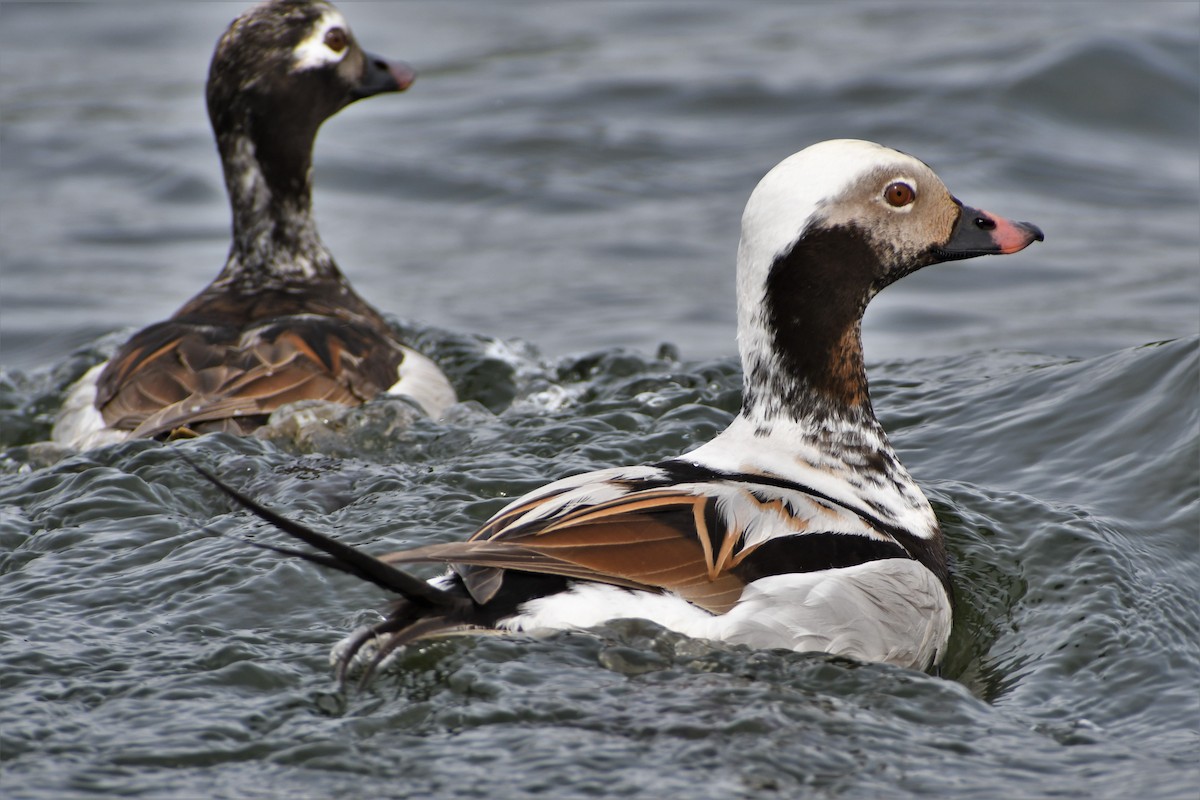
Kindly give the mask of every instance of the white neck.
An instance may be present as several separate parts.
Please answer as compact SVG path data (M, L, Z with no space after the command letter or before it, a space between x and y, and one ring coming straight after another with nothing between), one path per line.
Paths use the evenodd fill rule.
M777 420L768 428L740 413L728 428L708 443L680 458L723 472L776 476L810 488L839 503L926 538L932 538L938 529L931 505L900 461L878 422L866 427L847 424L837 420Z

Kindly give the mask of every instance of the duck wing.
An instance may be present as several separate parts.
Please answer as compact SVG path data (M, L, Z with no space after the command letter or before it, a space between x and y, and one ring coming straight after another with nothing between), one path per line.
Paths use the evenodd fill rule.
M500 595L510 577L506 572L546 574L643 590L670 592L715 614L726 613L738 602L747 583L763 575L824 569L882 557L911 557L896 541L855 513L798 487L773 485L751 476L731 476L690 466L683 483L673 463L665 469L661 466L605 471L583 483L570 478L503 509L467 541L433 545L381 556L385 564L444 563L451 565L476 603L484 605Z
M198 430L227 430L246 433L263 423L266 416L282 405L304 399L324 400L355 406L386 390L394 383L406 350L393 337L383 338L375 325L314 314L293 314L264 320L245 327L175 318L140 331L112 359L98 381L96 404L108 426L130 431L133 437L154 437L185 426Z

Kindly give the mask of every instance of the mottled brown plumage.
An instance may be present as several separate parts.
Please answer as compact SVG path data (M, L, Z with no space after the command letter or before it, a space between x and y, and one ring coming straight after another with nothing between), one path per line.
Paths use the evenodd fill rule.
M198 433L217 431L248 433L263 424L272 411L286 404L309 398L356 406L387 390L396 380L397 370L406 352L379 314L345 286L319 282L251 293L209 292L196 297L170 320L140 331L113 356L97 384L96 402L108 427L129 431L133 437L154 437L184 427Z

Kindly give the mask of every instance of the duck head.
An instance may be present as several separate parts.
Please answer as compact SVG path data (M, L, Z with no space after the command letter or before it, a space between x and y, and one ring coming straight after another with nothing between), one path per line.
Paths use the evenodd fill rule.
M416 78L413 69L403 62L391 61L363 51L341 11L323 0L272 0L251 9L233 21L219 41L211 63L207 89L208 111L217 135L243 128L255 134L284 133L311 138L322 122L352 102L381 93L405 91Z
M311 213L311 169L314 140L322 122L354 101L382 93L404 91L414 80L414 71L405 64L373 55L362 50L341 11L323 0L271 0L249 10L232 22L218 42L210 67L206 100L220 155L233 216L233 249L219 281L245 284L247 290L280 281L309 280L318 276L341 277L332 258L320 240Z
M1041 230L1029 223L1013 221L960 203L926 164L908 155L874 143L857 140L835 140L818 143L784 160L767 174L752 193L743 216L738 268L739 340L746 377L744 409L765 417L832 414L871 415L861 344L861 318L870 299L890 283L927 265L985 255L1014 253L1043 238Z

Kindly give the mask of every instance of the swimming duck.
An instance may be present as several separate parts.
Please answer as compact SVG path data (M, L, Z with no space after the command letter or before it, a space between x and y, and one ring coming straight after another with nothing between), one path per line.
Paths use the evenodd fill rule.
M930 503L900 462L872 409L860 337L861 318L869 300L889 283L930 264L991 254L1012 254L1044 238L1039 228L966 206L956 199L927 165L910 156L864 140L835 140L815 144L779 163L754 189L743 216L737 275L738 339L745 378L741 410L726 430L694 451L651 465L606 469L561 479L508 504L466 541L426 546L374 558L275 514L205 473L238 502L323 553L272 547L347 572L399 595L386 619L351 636L336 651L341 675L369 642L375 650L367 674L397 647L429 635L477 628L522 631L586 628L617 618L643 618L692 637L764 648L815 651L927 670L943 658L951 628L953 595L943 538ZM396 568L416 563L447 563L450 572L427 583Z
M177 431L248 433L265 423L271 411L287 403L310 398L356 406L384 392L409 395L434 416L456 400L448 379L432 361L403 343L380 313L354 291L318 235L311 208L312 149L320 123L354 101L382 93L405 91L415 78L410 66L363 52L341 12L323 0L271 0L234 19L217 44L208 77L207 103L232 208L232 244L225 266L216 279L168 319L139 331L107 361L92 368L71 388L53 432L54 441L80 449L137 437L162 437Z

